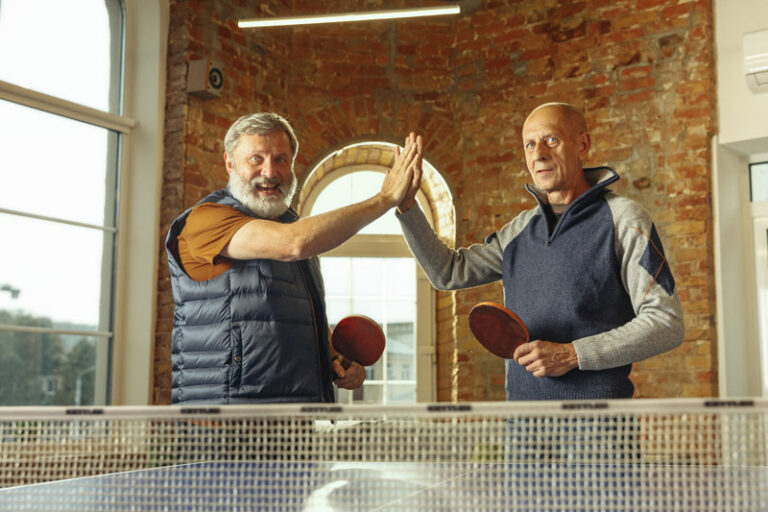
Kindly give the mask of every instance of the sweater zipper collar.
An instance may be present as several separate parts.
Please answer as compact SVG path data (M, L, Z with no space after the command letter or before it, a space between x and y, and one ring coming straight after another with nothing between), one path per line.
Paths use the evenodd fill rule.
M549 229L549 225L544 207L547 202L545 193L531 184L526 184L526 189L534 198L537 201L540 212L547 222L547 230L548 234L546 244L548 247L559 231L565 219L572 210L579 205L589 201L609 185L619 180L620 178L616 171L607 166L600 166L591 168L584 168L583 171L590 187L587 191L570 203L562 214L550 233Z

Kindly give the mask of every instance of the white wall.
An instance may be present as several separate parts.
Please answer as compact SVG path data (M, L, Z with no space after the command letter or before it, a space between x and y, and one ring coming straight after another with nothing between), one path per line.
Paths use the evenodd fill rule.
M719 122L719 143L744 152L766 153L766 147L759 148L760 140L765 144L768 139L768 92L755 94L749 88L744 77L742 43L744 33L768 30L768 0L714 0L715 16Z
M713 207L715 218L715 269L717 304L716 322L718 335L719 396L758 396L762 394L754 264L753 221L749 201L748 164L756 155L768 152L768 92L754 94L747 85L743 69L742 39L745 33L768 29L768 0L714 0L715 22L719 135L713 142Z
M759 344L757 332L757 314L754 287L754 274L751 263L754 252L751 235L751 218L748 213L748 182L747 178L748 158L715 142L713 150L713 204L715 220L715 278L717 309L716 316L718 348L719 395L723 397L730 396L758 396L762 393Z

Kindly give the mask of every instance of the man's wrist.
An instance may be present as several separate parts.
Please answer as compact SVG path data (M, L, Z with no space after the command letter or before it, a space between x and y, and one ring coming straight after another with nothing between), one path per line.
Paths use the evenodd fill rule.
M573 370L579 368L579 360L575 345L572 342L567 344L569 348L569 360L571 365Z
M401 215L406 213L409 210L415 205L415 199L414 201L410 201L407 205L406 202L402 202L397 208L397 213Z

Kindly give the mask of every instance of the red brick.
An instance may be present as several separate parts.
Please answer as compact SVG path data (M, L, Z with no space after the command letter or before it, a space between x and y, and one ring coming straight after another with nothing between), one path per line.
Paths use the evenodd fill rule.
M173 1L169 31L165 146L161 227L164 231L178 212L227 180L221 164L221 139L232 120L244 112L268 109L287 114L301 136L297 175L306 177L311 163L347 142L375 135L398 140L410 129L422 130L430 157L454 196L441 199L456 211L455 241L480 240L534 202L521 188L530 181L519 147L520 127L524 113L543 101L566 100L585 108L594 133L590 163L616 166L624 178L613 188L642 202L655 219L674 270L686 313L686 341L682 348L635 365L632 375L639 397L698 396L716 392L717 377L711 309L711 225L709 137L715 131L712 6L707 0L671 4L661 0L560 2L547 7L540 3L487 0L477 12L456 18L258 31L237 30L234 21L217 19L216 13L242 11L240 0ZM438 294L436 341L438 349L437 396L441 401L503 399L504 364L478 348L466 324L466 314L473 303L488 297L503 300L499 284L478 289ZM159 265L154 401L169 402L169 317L173 314L166 265ZM217 57L228 70L224 99L208 101L185 94L186 62L195 57ZM291 7L297 13L332 7L331 1L295 0ZM285 7L282 0L257 2L260 13L278 12ZM645 177L651 185L641 190L632 185Z

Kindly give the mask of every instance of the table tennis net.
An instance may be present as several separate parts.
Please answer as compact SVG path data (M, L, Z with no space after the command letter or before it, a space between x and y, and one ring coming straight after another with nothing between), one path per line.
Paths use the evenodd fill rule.
M755 400L627 400L623 401L486 403L385 406L275 405L195 407L0 408L0 510L537 510L595 510L768 511L768 402Z

